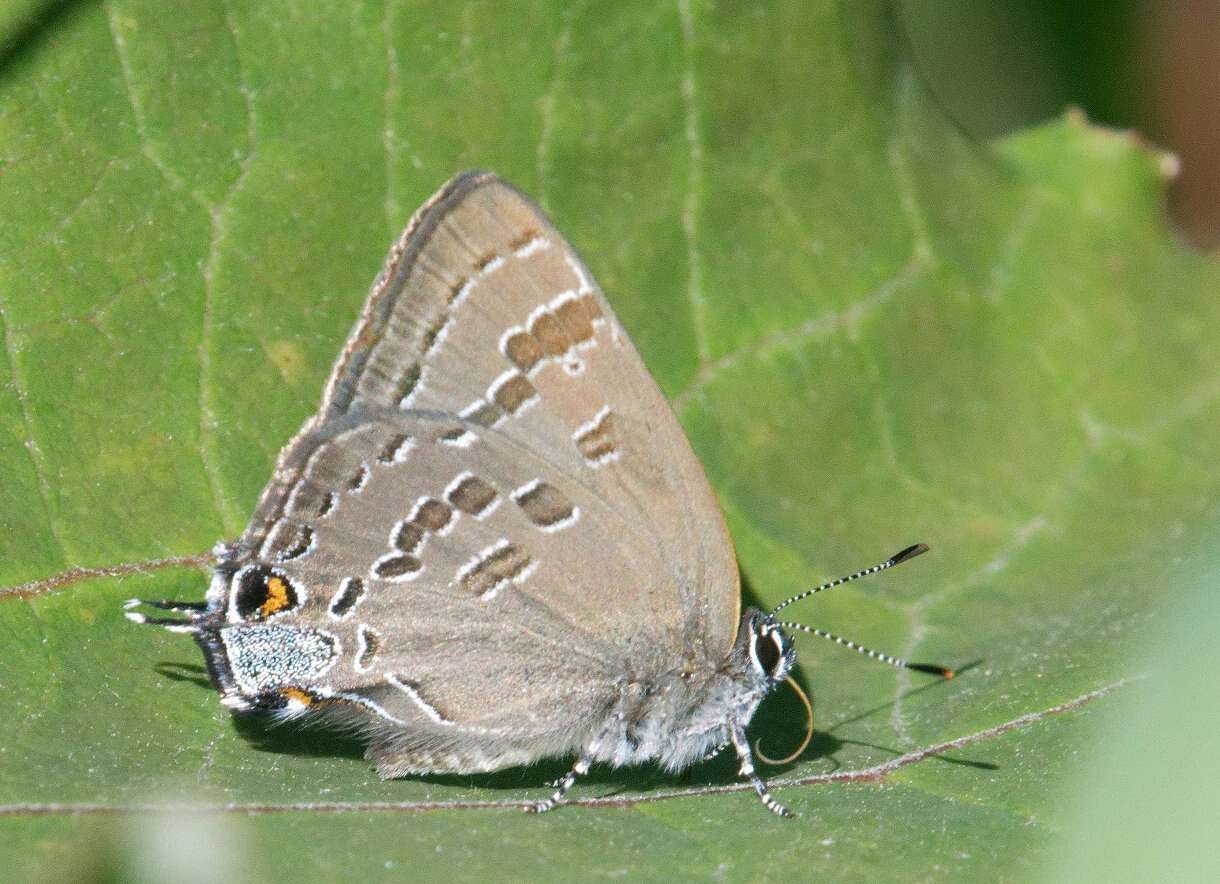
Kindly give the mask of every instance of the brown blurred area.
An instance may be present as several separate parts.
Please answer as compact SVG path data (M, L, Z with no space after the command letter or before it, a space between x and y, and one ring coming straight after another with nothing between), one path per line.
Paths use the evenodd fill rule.
M968 132L982 138L994 137L1062 114L1067 107L1080 107L1094 123L1135 130L1150 143L1173 152L1180 159L1180 172L1169 188L1167 212L1185 240L1200 249L1220 251L1220 0L1007 0L1001 4L971 0L894 0L921 75L952 118Z
M1152 138L1170 147L1181 158L1181 172L1170 189L1170 213L1192 243L1210 250L1220 249L1220 0L1166 0L1147 4L1146 39L1153 84L1151 111L1157 125Z

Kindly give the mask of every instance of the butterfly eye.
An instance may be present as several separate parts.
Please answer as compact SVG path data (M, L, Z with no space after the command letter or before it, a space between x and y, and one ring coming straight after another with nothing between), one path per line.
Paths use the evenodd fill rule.
M778 670L783 657L780 632L773 629L759 633L753 649L755 660L762 671L772 678L779 676Z
M294 608L298 605L298 594L289 579L264 567L256 567L244 571L239 577L235 600L236 611L242 620L262 620L274 614Z

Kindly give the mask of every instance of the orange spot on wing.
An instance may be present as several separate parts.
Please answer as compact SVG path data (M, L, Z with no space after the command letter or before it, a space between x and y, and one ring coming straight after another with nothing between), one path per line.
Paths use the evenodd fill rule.
M266 598L260 606L259 611L262 616L266 617L285 609L291 605L287 586L280 577L272 576L266 582Z
M309 693L301 689L292 687L281 689L281 694L286 700L299 702L303 705L308 706L314 702L314 697Z

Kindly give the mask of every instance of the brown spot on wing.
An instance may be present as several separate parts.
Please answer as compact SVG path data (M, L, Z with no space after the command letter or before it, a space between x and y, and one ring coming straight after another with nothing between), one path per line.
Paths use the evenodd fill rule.
M496 403L505 411L514 415L522 406L526 402L538 395L536 389L524 375L517 373L513 374L496 386L492 395Z
M420 502L412 519L414 523L424 530L435 533L444 529L449 522L453 515L452 509L445 503L434 498L425 498Z
M425 530L414 522L403 521L399 526L394 536L393 541L394 546L404 552L413 553L417 552L425 537Z
M603 317L603 313L600 304L596 295L589 293L581 297L580 301L590 322L595 321Z
M405 449L409 448L413 438L408 433L395 433L383 448L377 459L381 464L390 464L402 458Z
M423 566L421 561L413 555L401 553L384 557L376 562L373 568L373 575L382 579L391 579L404 577L420 572Z
M509 243L509 248L514 252L522 248L535 239L541 237L541 233L537 228L530 227L522 230L511 239Z
M374 658L381 647L381 637L376 631L366 625L362 624L359 629L359 637L361 645L355 664L357 669L361 671L366 671L372 666Z
M329 610L332 615L341 618L347 614L361 599L365 591L364 581L358 578L346 578L342 582L338 591L332 600Z
M585 427L575 435L575 442L583 457L590 463L599 464L618 453L617 431L617 417L613 411L605 409L592 424Z
M398 383L396 393L398 402L401 405L405 403L415 391L420 381L422 374L422 369L419 363L413 363L404 372Z
M332 511L338 499L338 495L334 492L329 492L322 497L317 506L315 515L319 518L326 516Z
M535 482L513 493L514 499L532 523L540 527L549 528L560 524L572 518L576 510L574 504L561 492L553 486L544 482Z
M594 336L594 330L591 319L582 300L574 298L563 302L554 310L558 321L563 327L567 337L572 343L580 343L590 339Z
M571 343L566 334L565 330L556 316L548 311L538 314L530 324L530 332L538 342L546 355L554 357L564 354L568 349Z
M482 513L495 501L497 494L494 488L485 481L476 476L471 475L463 478L448 494L448 500L456 508L468 514L477 516Z
M496 403L480 401L462 413L462 417L474 423L484 427L492 427L505 417L504 411Z
M296 535L290 544L276 553L276 558L280 561L287 561L301 557L311 550L314 540L314 531L309 526L301 524L296 526Z
M349 491L358 491L362 489L367 481L369 476L369 470L366 465L360 464L356 469L349 480L348 485Z
M523 372L528 374L546 355L539 341L531 334L525 331L519 331L510 336L505 343L504 348L506 357Z
M462 277L450 287L447 298L448 303L452 304L462 293L469 281L467 277Z
M439 316L425 332L421 342L422 349L426 354L434 347L450 320L450 315L446 313Z
M525 572L531 561L530 556L518 546L503 541L498 547L483 552L458 572L459 582L465 589L478 596L486 596L495 592Z

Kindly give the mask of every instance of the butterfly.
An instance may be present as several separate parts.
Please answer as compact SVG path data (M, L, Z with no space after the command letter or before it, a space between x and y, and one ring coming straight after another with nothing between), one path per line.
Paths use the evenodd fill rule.
M655 762L675 772L731 746L766 808L787 816L756 772L745 730L764 696L787 678L797 656L785 626L830 635L776 619L777 610L815 591L892 566L927 549L913 546L879 565L798 595L770 613L742 608L739 574L731 539L707 479L666 401L582 260L534 202L492 173L460 173L422 206L393 248L327 382L319 409L284 449L244 534L219 547L205 602L130 601L128 617L193 635L223 704L236 713L322 719L359 731L368 741L367 755L382 777L494 771L555 755L577 758L551 796L527 809L549 811L596 761L616 766ZM186 614L186 618L150 618L133 609L141 603ZM946 669L902 662L836 639L899 666L946 674Z

